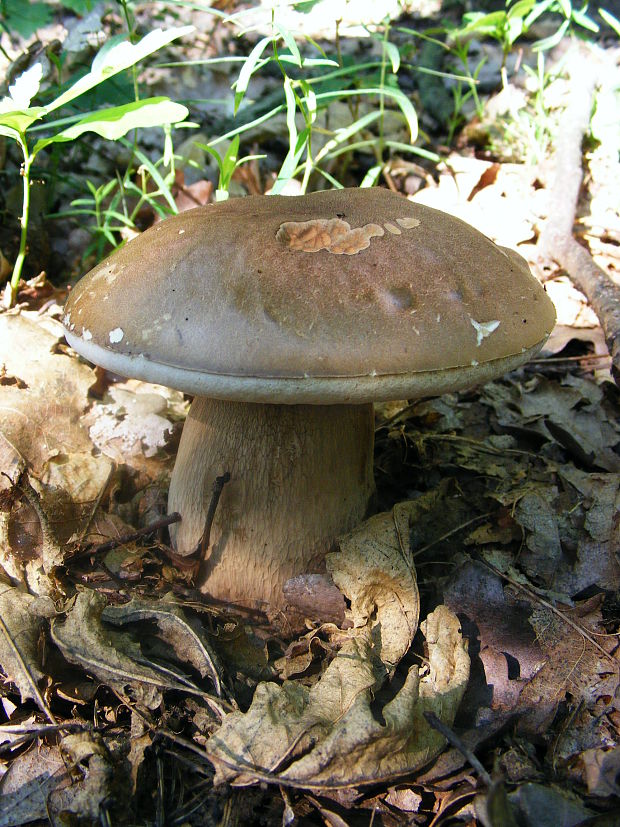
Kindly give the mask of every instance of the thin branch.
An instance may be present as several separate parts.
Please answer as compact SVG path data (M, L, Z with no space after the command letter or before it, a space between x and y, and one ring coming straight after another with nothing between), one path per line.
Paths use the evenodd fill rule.
M575 44L569 61L571 88L570 100L560 120L555 155L555 173L550 195L549 216L540 234L538 248L542 258L555 260L567 273L579 290L583 292L600 321L612 359L612 373L617 383L620 383L620 287L595 263L587 250L577 242L572 233L583 176L582 159L582 142L589 131L595 90L602 73L596 62L593 52L582 44Z
M475 755L452 730L448 727L431 711L425 711L423 715L429 725L436 730L456 749L463 755L470 764L478 773L480 777L488 787L491 787L493 782L489 774Z
M211 498L205 520L205 527L199 544L200 554L200 558L203 559L206 552L209 548L210 544L210 534L215 514L224 485L229 482L231 478L230 472L226 472L216 478L213 484Z
M74 560L80 557L106 553L120 546L127 544L157 531L174 523L181 521L181 516L178 512L174 512L142 528L106 542L92 547L80 553L72 558Z
M592 635L581 626L552 604L544 599L533 590L513 579L484 559L483 564L499 577L505 580L516 588L521 590L534 600L549 609L555 614L565 623L581 635L607 659L612 663L617 672L620 668L617 657L608 652L594 639Z

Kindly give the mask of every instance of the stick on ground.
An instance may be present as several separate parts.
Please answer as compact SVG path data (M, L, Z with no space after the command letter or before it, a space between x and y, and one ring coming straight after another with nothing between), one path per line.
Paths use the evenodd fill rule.
M612 373L617 384L620 384L620 288L593 260L590 254L573 236L573 228L583 175L582 160L582 143L589 130L594 101L594 94L601 70L597 64L591 51L583 44L574 44L568 64L570 68L571 93L569 103L560 120L555 156L555 173L551 193L548 218L540 235L538 246L542 258L553 259L566 271L573 282L584 294L600 321L612 359Z

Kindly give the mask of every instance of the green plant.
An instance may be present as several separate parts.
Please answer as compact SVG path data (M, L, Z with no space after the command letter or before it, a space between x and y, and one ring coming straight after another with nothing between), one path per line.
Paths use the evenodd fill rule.
M538 51L549 50L558 44L571 28L577 27L596 33L599 29L598 25L587 13L588 6L586 2L578 9L568 0L507 0L505 10L499 10L488 13L470 12L463 15L463 26L449 30L453 40L466 40L475 35L493 38L501 44L504 62L517 39L528 31L534 22L544 15L557 15L562 18L556 31L552 35L536 42L533 48Z
M389 39L389 25L385 25L382 32L374 36L380 38L382 49L381 59L358 64L345 62L339 54L337 60L327 56L311 38L303 37L304 41L320 52L320 57L309 58L303 55L293 34L278 23L274 16L272 23L273 33L260 39L243 63L234 86L234 112L239 113L252 78L269 63L276 64L281 74L283 101L265 113L244 123L209 142L209 148L214 148L219 143L241 135L280 113L285 113L288 138L288 150L271 191L275 194L282 192L291 179L301 176L301 191L305 193L312 173L322 174L335 188L342 185L328 170L329 164L338 157L361 149L375 153L376 165L370 173L376 179L383 165L385 149L390 149L435 157L414 145L418 132L417 117L412 103L399 87L397 76L400 64L400 55L396 46ZM387 99L395 103L407 127L411 144L385 139L383 126ZM350 101L351 123L331 131L320 124L318 116L335 100ZM364 114L359 115L359 103L364 97L377 101L377 106ZM371 132L371 127L377 127L378 135ZM322 143L317 149L319 135Z
M27 39L40 28L50 23L52 19L53 11L51 4L47 2L24 2L24 0L0 0L0 29L10 33L14 32ZM92 0L61 0L60 5L82 16L92 8Z
M32 101L39 91L42 74L41 65L36 63L19 77L9 89L9 95L0 102L0 134L17 142L23 156L21 172L23 183L23 196L19 250L5 295L5 304L10 307L15 300L26 254L30 199L30 179L33 162L42 150L52 145L74 140L87 132L93 132L109 140L119 140L131 130L142 127L165 126L184 120L188 114L187 108L164 97L149 98L91 112L85 116L74 116L40 124L51 113L65 106L114 75L127 69L173 40L193 31L193 27L181 27L164 31L155 29L135 44L116 38L109 40L95 57L90 71L45 106L31 106ZM42 125L49 135L32 142L30 135Z
M215 192L216 197L216 201L223 201L228 199L229 195L229 189L233 174L237 168L247 162L266 157L263 155L250 155L239 159L238 156L240 139L239 135L235 135L224 154L220 155L214 148L206 144L198 142L197 145L215 159L218 167L219 175L218 185Z
M93 253L98 260L102 258L107 246L117 247L121 241L129 235L137 233L136 218L145 204L161 218L177 213L177 208L170 189L175 180L175 159L170 125L164 125L165 140L163 156L154 162L133 143L124 138L118 140L131 152L132 162L126 169L125 174L97 186L87 179L88 195L74 199L71 203L72 209L64 211L60 214L52 214L50 218L86 216L92 220L87 228L93 237L93 241L85 250L83 256L88 259ZM134 173L133 161L138 161L138 166Z

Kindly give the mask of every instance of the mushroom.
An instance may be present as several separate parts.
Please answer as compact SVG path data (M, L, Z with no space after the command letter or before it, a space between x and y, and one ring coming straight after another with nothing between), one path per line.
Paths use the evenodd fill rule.
M318 572L336 537L354 527L368 513L373 496L373 402L435 395L485 382L517 367L539 351L555 323L554 307L520 255L498 246L460 220L382 189L343 189L296 197L260 196L236 199L188 211L153 226L95 267L71 292L63 315L67 341L83 357L114 372L173 387L194 395L181 440L170 486L168 510L181 513L181 523L171 526L171 540L178 555L192 555L200 544L215 478L229 471L231 477L222 494L211 531L211 546L201 566L201 590L221 600L277 611L285 607L284 584L296 575Z

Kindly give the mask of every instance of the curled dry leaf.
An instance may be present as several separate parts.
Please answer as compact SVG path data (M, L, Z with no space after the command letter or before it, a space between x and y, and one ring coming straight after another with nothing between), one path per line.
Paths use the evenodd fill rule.
M427 724L423 712L431 710L450 726L466 687L469 674L469 659L461 637L458 619L445 606L439 606L421 627L428 639L429 669L422 674L416 665L411 667L402 687L383 707L379 715L372 705L386 667L378 660L371 630L367 627L353 631L322 677L311 689L293 682L259 684L248 713L229 713L217 734L207 742L206 751L216 767L216 781L227 781L241 785L253 783L269 775L274 782L312 788L331 788L385 781L413 771L432 759L444 746L444 739Z
M138 644L127 634L110 631L104 627L101 616L106 602L102 595L91 591L83 591L78 594L75 602L64 621L54 621L51 628L52 638L67 660L80 665L99 680L121 692L125 691L126 687L131 687L134 697L150 708L157 708L161 700L160 689L174 689L199 695L204 694L184 676L172 670L147 661Z
M349 617L357 629L371 622L375 643L379 648L380 656L389 671L393 670L409 648L416 632L419 614L419 596L415 569L409 544L410 530L410 517L415 507L414 502L404 502L395 506L393 510L373 516L339 541L340 551L327 556L326 565L335 583L350 601Z
M103 610L102 619L119 627L127 623L152 620L156 622L162 638L172 646L178 658L183 662L190 663L204 677L210 677L217 695L221 695L220 669L215 655L205 636L189 622L181 607L171 599L166 599L155 602L134 599L128 604L121 606L108 606Z
M57 345L63 334L62 327L52 320L40 318L35 314L0 315L0 368L8 379L0 384L0 443L3 467L10 470L12 479L16 479L19 470L27 467L34 487L39 495L42 510L62 541L79 534L85 529L110 475L112 464L105 456L93 456L93 447L86 431L79 423L79 416L88 404L87 393L95 378L94 371L76 359L59 351ZM59 561L42 559L41 563L46 570Z
M112 797L112 786L117 796L122 795L122 787L127 785L127 778L120 773L115 774L114 762L111 754L103 740L97 733L81 732L65 736L61 743L61 749L67 766L79 766L82 772L82 778L68 786L56 789L50 794L49 807L52 814L66 822L68 813L80 818L97 822L101 815L101 805Z
M0 617L3 621L0 625L0 667L8 679L16 685L23 701L36 698L36 684L43 676L39 663L38 641L43 616L50 616L54 614L53 602L36 597L18 589L0 583Z

